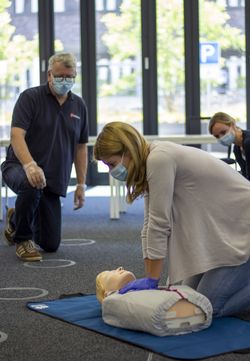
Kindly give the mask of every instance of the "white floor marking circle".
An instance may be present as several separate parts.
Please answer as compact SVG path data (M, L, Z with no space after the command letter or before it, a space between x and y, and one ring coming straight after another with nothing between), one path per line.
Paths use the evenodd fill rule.
M88 239L62 239L61 246L81 246L90 245L96 243L96 241Z
M24 262L23 265L30 268L60 268L69 267L74 265L77 263L74 261L62 259L44 259L46 260L42 260L39 262ZM59 261L59 265L58 263ZM52 262L52 266L51 264ZM61 263L63 264L60 264Z
M9 336L5 333L0 331L0 343L6 341L8 337Z
M30 291L38 291L39 293L38 295L21 297L0 297L0 300L26 300L38 298L48 295L48 291L44 289L39 288L27 287L9 287L7 288L0 288L0 294L1 296L1 291L3 291L7 293L8 295L8 293L17 292L15 293L21 292L21 294L24 293L26 293Z

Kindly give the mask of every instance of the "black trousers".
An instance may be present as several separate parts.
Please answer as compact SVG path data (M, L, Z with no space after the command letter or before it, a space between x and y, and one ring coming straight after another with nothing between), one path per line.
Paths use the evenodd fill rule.
M17 194L15 205L15 211L11 220L11 223L15 230L15 234L14 239L15 243L19 243L25 240L29 240L31 239L47 252L53 252L57 250L60 244L61 238L61 211L60 196L49 191L46 187L42 190L32 187L29 183L25 173L21 165L14 163L3 163L1 168L3 179L9 188Z

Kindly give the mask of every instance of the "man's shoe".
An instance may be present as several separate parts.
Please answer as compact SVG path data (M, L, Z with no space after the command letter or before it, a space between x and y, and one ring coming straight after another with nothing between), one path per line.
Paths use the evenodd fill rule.
M30 240L26 241L24 241L18 244L16 244L16 254L21 260L26 261L38 261L42 260L42 256L37 250L34 245L34 243Z
M6 227L4 231L5 239L7 244L10 246L14 245L15 243L13 239L15 232L11 224L11 218L15 210L14 208L8 208L6 212Z

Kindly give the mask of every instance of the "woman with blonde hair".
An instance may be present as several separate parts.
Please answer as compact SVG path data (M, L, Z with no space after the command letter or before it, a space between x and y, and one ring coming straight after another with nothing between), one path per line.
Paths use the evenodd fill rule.
M146 160L149 153L149 146L144 138L138 133L136 129L125 123L119 122L114 122L112 126L106 126L105 131L105 138L99 136L94 148L94 157L97 159L101 159L109 157L111 153L122 157L129 153L131 160L127 165L127 169L123 168L123 172L121 172L121 167L111 171L111 175L123 182L126 178L127 192L127 199L129 203L132 203L138 196L143 195L147 188L146 175Z
M217 112L211 117L209 124L209 131L214 137L218 139L218 142L225 146L229 147L234 144L233 150L235 157L236 162L239 164L241 170L241 174L250 181L250 130L242 130L236 123L235 119L228 114L223 112Z
M121 122L107 123L98 136L94 148L94 159L103 161L109 168L111 176L127 183L127 201L131 203L139 197L144 196L144 223L141 235L145 272L145 277L131 281L119 291L120 295L132 290L156 289L160 280L166 258L170 285L181 283L190 286L210 300L215 317L232 315L244 310L250 305L250 244L249 240L250 226L250 191L249 182L236 171L220 160L200 149L163 141L158 141L148 144L143 136L131 125Z

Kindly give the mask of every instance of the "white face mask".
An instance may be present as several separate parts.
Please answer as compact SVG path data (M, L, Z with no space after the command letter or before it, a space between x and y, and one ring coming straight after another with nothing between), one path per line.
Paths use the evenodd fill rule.
M229 130L225 135L218 140L219 143L225 146L229 146L233 144L235 141L235 134L231 131Z
M123 164L123 154L122 157L121 162L116 165L110 172L111 176L116 179L120 181L126 181L128 174L128 172L126 168Z
M57 95L61 95L62 96L68 93L72 88L74 84L74 80L72 78L72 82L68 82L64 79L63 81L58 81L57 78L54 78L52 82L52 85L54 90Z

